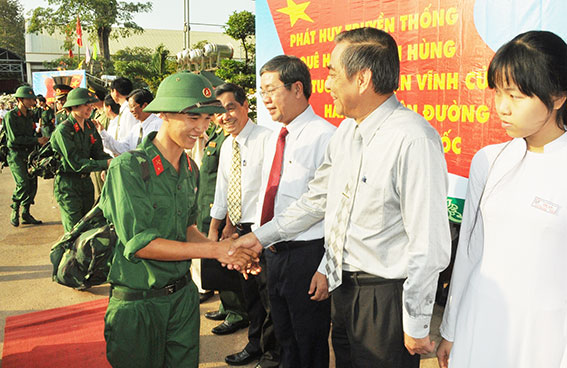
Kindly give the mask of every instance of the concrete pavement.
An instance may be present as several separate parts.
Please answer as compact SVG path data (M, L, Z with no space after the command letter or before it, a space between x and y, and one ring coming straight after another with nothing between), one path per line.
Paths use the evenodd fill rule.
M32 206L31 213L37 218L45 222L40 226L24 225L14 228L9 224L11 197L14 186L13 179L7 167L0 174L0 255L0 327L0 352L3 348L5 319L10 316L80 303L108 297L108 285L97 286L82 292L56 284L51 279L52 267L49 258L50 249L63 233L58 206L53 196L53 180L40 179L36 205ZM200 368L225 367L224 356L241 350L247 342L247 335L245 329L231 335L223 336L213 335L210 331L218 322L205 319L203 313L218 308L218 295L201 305L201 313ZM422 357L421 368L438 368L436 360L432 358ZM440 311L436 310L431 330L437 332L440 319ZM330 364L334 368L334 358ZM254 367L253 363L244 367Z

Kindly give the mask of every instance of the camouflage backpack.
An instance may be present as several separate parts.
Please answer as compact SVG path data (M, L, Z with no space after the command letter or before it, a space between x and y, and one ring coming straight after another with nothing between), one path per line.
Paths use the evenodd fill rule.
M28 157L28 172L31 177L37 176L46 179L52 179L56 175L60 165L60 159L59 154L52 149L50 140L45 145L36 147L30 154Z
M108 275L114 252L117 236L113 224L107 221L97 203L68 233L52 246L50 253L50 259L53 266L52 280L60 284L82 290L107 282ZM138 150L129 151L139 160L143 181L147 184L150 177L149 161L144 153Z

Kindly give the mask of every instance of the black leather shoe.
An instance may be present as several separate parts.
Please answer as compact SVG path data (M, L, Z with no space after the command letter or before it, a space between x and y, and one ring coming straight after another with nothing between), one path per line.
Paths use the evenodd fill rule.
M211 320L222 321L227 317L227 313L221 313L221 312L217 310L215 311L210 311L205 313L205 316L206 318Z
M30 213L22 213L22 224L31 224L35 225L42 224L42 221L40 220L35 219Z
M208 292L200 293L199 292L200 303L202 303L208 300L212 297L214 296L214 291L206 291Z
M251 354L245 349L241 350L243 351L233 354L229 355L225 357L225 362L230 365L240 366L241 365L245 365L257 359L262 355L261 351Z
M220 335L225 335L233 333L239 330L240 329L245 328L249 326L249 321L245 320L244 320L233 323L225 321L211 330L213 334Z

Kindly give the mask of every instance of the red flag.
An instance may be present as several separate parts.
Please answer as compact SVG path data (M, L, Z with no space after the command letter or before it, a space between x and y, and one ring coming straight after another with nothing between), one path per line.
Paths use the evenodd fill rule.
M83 46L82 37L82 31L80 23L80 19L78 15L77 20L76 27L77 39L77 43L79 47L81 47Z

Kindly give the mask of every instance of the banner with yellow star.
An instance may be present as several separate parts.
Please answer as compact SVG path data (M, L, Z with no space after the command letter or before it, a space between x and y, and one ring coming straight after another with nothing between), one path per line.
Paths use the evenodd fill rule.
M510 0L503 2L484 0L440 0L433 2L426 0L309 0L256 0L257 33L257 69L272 57L282 53L300 57L311 69L313 94L310 101L316 113L337 126L345 117L338 115L325 85L328 72L327 68L336 35L343 31L364 27L374 27L392 34L398 44L401 67L400 85L397 98L409 108L424 116L441 135L451 179L452 196L455 200L448 204L458 206L454 220L460 216L471 159L480 148L509 139L502 127L493 106L493 94L488 88L486 77L487 67L495 51L503 44L518 34L530 29L550 30L567 39L567 28L563 25L567 12L567 0ZM270 118L260 100L258 106L259 123L268 122Z

